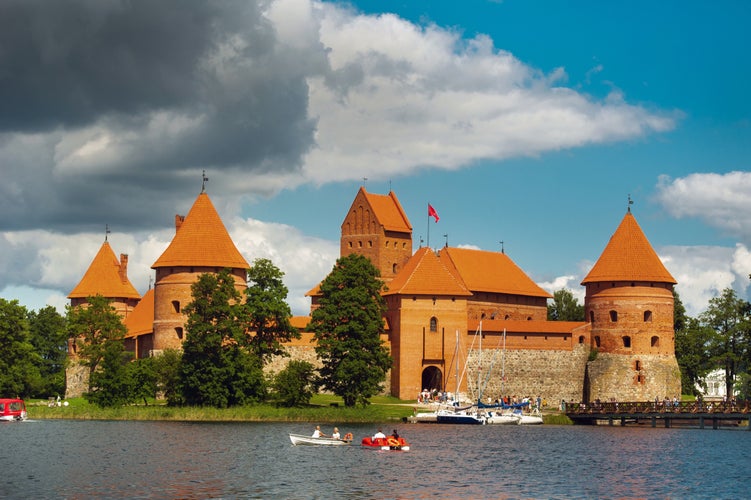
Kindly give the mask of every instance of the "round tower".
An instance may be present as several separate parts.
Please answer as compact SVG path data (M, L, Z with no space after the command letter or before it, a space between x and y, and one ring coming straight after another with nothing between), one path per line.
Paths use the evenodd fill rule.
M585 380L584 401L644 401L667 398L680 397L680 373L675 356L673 316L674 305L673 288L676 282L659 259L629 209L597 262L582 283L586 287L585 304L586 318L591 326L591 353Z
M219 273L222 269L228 268L233 276L238 290L246 289L247 270L251 268L235 246L206 192L201 192L186 217L177 215L175 219L176 233L170 245L152 266L156 273L154 295L153 352L158 353L165 349L177 349L181 347L185 336L184 327L187 319L183 311L184 307L192 301L191 287L202 273Z

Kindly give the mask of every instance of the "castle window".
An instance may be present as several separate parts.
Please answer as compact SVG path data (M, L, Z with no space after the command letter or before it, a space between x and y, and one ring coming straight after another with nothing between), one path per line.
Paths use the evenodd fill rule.
M656 348L660 347L659 346L659 337L657 336L652 336L651 339L651 347Z
M640 360L636 360L634 366L635 370L637 371L641 370L641 365Z
M358 247L361 248L363 247L362 242L363 241L358 241Z
M353 247L351 246L353 246L351 241L348 242L348 247L351 248Z
M438 328L437 327L437 318L435 317L431 317L430 320L430 331L433 332L437 332Z
M622 339L624 348L631 348L631 340L630 336L623 336Z
M618 315L617 311L613 310L611 310L610 312L609 310L610 321L613 322L617 322L618 320Z
M402 248L405 249L406 247L406 242L403 242L402 244Z
M595 347L598 348L600 347L600 336L595 336L594 341L595 339Z
M395 262L392 266L392 273L395 274L397 273L397 265Z
M510 318L510 314L509 316L508 314L504 316L504 320L509 320Z
M652 311L646 310L648 311L644 311L644 322L652 322Z
M368 247L371 248L373 247L373 244L371 240L369 240L368 243Z
M171 302L175 313L180 313L180 302L176 300Z
M175 332L176 334L178 339L182 340L183 336L183 328L181 327L177 327L175 328Z
M388 247L389 245L389 241L388 240L385 242L385 246Z
M579 336L578 338L578 342L579 344L583 344L584 343L585 337L583 336Z
M594 311L590 311L589 313L590 319L590 323L595 323L595 318Z
M482 312L480 317L481 321L483 319L485 319L486 315L484 312Z
M532 319L531 315L530 317L529 315L527 318L527 321L531 321Z

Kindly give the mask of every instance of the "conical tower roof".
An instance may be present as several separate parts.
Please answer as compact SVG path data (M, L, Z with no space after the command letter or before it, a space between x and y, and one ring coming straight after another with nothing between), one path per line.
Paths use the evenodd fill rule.
M100 248L80 282L74 288L68 296L69 299L78 298L83 298L100 295L106 298L125 298L140 299L140 295L128 279L124 268L107 241L105 241Z
M358 203L360 195L364 196L370 206L377 221L386 231L405 232L412 232L412 227L402 207L394 193L390 192L386 195L380 195L367 192L363 186L353 202L353 207Z
M646 281L676 284L676 281L667 270L652 247L629 209L598 260L583 281L582 285L593 282L636 281Z
M196 200L182 223L177 230L175 235L169 246L151 267L155 269L165 267L214 267L238 269L249 269L250 266L235 246L208 195L202 191Z

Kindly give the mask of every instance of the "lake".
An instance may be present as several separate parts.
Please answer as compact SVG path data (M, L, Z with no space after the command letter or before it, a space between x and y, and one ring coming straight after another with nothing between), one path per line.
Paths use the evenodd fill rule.
M431 424L401 424L396 427L412 446L409 452L384 452L361 448L359 439L376 431L376 425L339 425L341 433L353 432L356 444L338 447L293 447L287 433L310 434L317 423L212 423L34 420L0 425L1 498L293 498L297 499L362 498L563 498L748 498L748 469L751 464L751 432L737 429L707 429L587 426L459 426ZM385 424L382 429L389 435L395 424ZM323 432L330 433L332 425L321 424Z

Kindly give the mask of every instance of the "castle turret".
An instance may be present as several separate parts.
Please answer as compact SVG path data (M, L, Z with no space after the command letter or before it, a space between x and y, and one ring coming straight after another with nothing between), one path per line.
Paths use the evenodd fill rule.
M155 353L170 348L180 348L184 337L184 326L186 319L182 308L192 301L191 286L201 274L219 272L225 268L229 268L239 291L246 288L247 271L250 267L233 242L208 196L205 192L201 192L186 217L175 216L176 233L170 245L151 267L157 271L154 289L154 327L153 349Z
M412 255L412 227L395 194L391 192L387 195L377 195L368 193L361 187L354 200L350 209L341 226L341 240L340 257L355 253L368 257L380 271L382 279L387 283L397 275Z
M585 305L586 318L591 324L591 347L594 353L588 363L584 398L590 400L644 401L658 398L680 396L680 372L675 358L673 316L674 305L673 288L676 282L660 260L629 209L597 262L582 282L586 288Z

